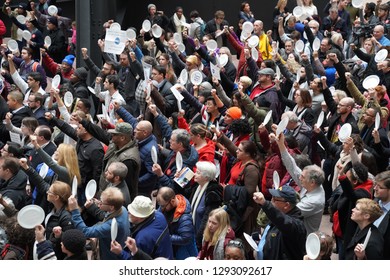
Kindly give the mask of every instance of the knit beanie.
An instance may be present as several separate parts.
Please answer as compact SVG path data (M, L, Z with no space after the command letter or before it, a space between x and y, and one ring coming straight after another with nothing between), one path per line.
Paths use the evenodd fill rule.
M155 9L156 7L156 5L154 4L149 4L147 7L147 8L149 12L150 8L154 7Z
M87 78L88 74L87 70L83 67L81 67L74 70L74 75L80 79L81 80L85 81Z
M75 57L74 55L68 55L61 61L64 62L71 66L73 65Z
M226 112L226 114L230 116L231 118L235 120L236 119L240 119L242 115L242 112L240 108L238 107L230 107Z
M82 253L85 249L86 242L86 238L85 236L80 230L76 229L70 229L62 233L62 242L65 248L69 251L74 254L78 254Z

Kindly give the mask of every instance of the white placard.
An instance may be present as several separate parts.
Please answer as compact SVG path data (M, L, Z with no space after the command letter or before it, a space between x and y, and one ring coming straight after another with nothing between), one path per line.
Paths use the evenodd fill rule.
M127 36L126 31L120 30L111 29L107 29L106 32L104 50L104 52L116 54L121 54L124 50L127 39Z
M22 146L22 143L20 134L9 131L11 132L9 132L11 141L12 142L16 143Z
M210 70L212 74L212 76L218 79L219 80L221 80L220 73L220 68L217 66L211 63L210 64Z

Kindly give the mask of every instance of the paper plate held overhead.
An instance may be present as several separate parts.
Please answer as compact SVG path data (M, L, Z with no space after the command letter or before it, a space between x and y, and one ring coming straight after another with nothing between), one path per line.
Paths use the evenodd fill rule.
M180 44L177 44L178 49L181 53L185 52L185 45L182 43L178 43Z
M119 23L115 22L110 25L110 29L115 30L121 30L121 25Z
M253 60L258 61L259 56L258 56L259 54L257 49L255 48L257 47L251 49L251 55L253 59Z
M178 33L174 33L173 38L174 38L174 42L177 44L181 44L182 42L182 38L180 34Z
M369 75L371 76L367 76L363 81L362 85L367 91L370 88L374 88L379 84L380 80L378 76L376 75Z
M252 236L251 236L248 234L244 232L244 236L249 245L251 246L253 250L258 251L258 247L257 243L253 240Z
M280 186L280 178L278 172L275 170L274 169L273 175L273 179L274 189L278 189Z
M48 49L49 48L52 42L51 38L48 36L47 35L44 39L44 44L47 45Z
M228 59L229 59L227 54L221 54L218 58L218 66L222 68L223 67L228 63Z
M276 133L276 137L277 136L285 130L288 124L289 120L289 119L290 118L287 117L283 118L280 122L277 127Z
M388 54L388 51L385 49L383 49L379 51L376 54L374 60L375 58L375 62L379 62L383 61L387 58Z
M247 22L244 22L242 26L242 30L249 34L252 33L253 29L254 29L253 24L249 21L245 21Z
M160 38L162 34L162 29L159 25L155 24L156 25L153 25L152 29L152 33L153 37L158 38Z
M323 112L325 111L321 111L321 112L317 120L316 124L318 128L320 128L323 122L325 113Z
M76 176L74 176L72 183L72 195L76 197L77 195L78 181Z
M113 218L111 224L111 240L114 241L116 239L118 231L118 226L116 218Z
M303 7L297 6L293 9L293 15L297 18L301 17L302 16L304 12L302 8Z
M310 233L307 237L305 247L306 245L306 250L308 257L312 260L313 260L317 259L320 253L320 251L321 245L319 236L315 233Z
M127 29L126 34L127 38L129 39L127 40L132 40L136 38L136 33L132 28L128 28L130 29Z
M58 8L54 5L50 5L47 10L48 14L51 16L52 16L58 13Z
M265 117L262 124L265 126L268 124L272 116L272 110L268 111L268 112Z
M23 30L23 32L22 36L26 41L30 41L32 35L31 34L28 30Z
M73 101L73 96L71 92L69 91L67 91L64 95L64 103L66 107L70 107L72 105Z
M26 229L32 229L36 226L41 224L44 221L45 215L44 211L40 206L36 205L28 205L24 207L18 212L17 219L17 220L20 226Z
M59 76L58 74L54 76L52 80L52 88L57 89L58 89L59 85L60 85L61 79L60 74Z
M259 44L259 37L255 35L252 35L248 40L248 46L251 48L257 48Z
M93 198L95 196L97 188L97 184L95 180L93 179L89 181L86 187L85 192L86 199L89 200Z
M186 69L183 69L180 74L180 84L185 85L187 83L188 79L188 73Z
M95 92L94 88L93 88L90 86L88 86L88 90L92 93L95 94Z
M380 127L381 122L381 118L379 112L376 113L375 122L375 128L377 131Z
M144 20L142 24L142 28L145 32L149 32L151 28L151 22L148 20Z
M352 6L356 8L362 8L363 4L364 4L364 0L352 0Z
M313 42L313 51L318 51L320 48L321 41L320 40L318 37L316 37Z
M365 238L363 245L363 251L367 246L371 236L371 229L370 227Z
M198 70L196 70L192 72L190 76L190 80L193 85L199 85L201 84L203 80L203 76L201 72Z
M25 24L26 22L26 17L23 15L20 15L16 16L17 21L22 24Z
M351 124L347 123L345 123L340 129L338 135L338 137L339 141L344 143L351 134L352 130L352 128Z
M40 169L39 174L43 179L45 178L48 172L49 168L47 164L45 163L43 163Z
M213 51L217 49L218 46L216 41L214 40L209 40L206 42L206 46L209 51Z
M177 172L181 171L181 170L183 166L183 161L182 156L180 152L177 152L176 157L176 170Z
M301 53L304 49L304 42L302 40L298 40L295 44L295 50L299 53Z
M7 44L8 48L11 52L13 52L17 50L18 50L18 45L16 41L12 39L10 39Z
M157 164L158 162L158 157L157 150L155 146L152 146L151 151L151 157L153 161L154 164Z

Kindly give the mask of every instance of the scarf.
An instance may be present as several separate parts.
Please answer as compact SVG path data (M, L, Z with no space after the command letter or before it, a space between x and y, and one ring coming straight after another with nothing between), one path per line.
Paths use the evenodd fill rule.
M199 185L198 186L193 197L193 199L191 205L192 212L193 224L197 223L196 222L196 210L199 204L202 197L208 186L209 182L206 182L203 186Z

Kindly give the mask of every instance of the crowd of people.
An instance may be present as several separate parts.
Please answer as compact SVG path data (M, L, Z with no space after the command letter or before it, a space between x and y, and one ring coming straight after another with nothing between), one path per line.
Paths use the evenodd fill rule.
M139 30L131 26L124 50L119 55L106 52L105 34L118 26L112 19L102 25L103 35L96 43L101 51L101 61L92 61L86 48L76 43L76 23L62 15L55 1L45 0L22 2L12 11L11 0L6 0L2 10L13 24L6 27L0 20L0 37L9 28L17 46L1 42L0 121L0 259L83 260L91 259L112 260L188 259L211 260L297 260L310 259L329 260L334 252L339 260L369 260L390 259L390 211L389 130L390 46L389 3L368 3L361 7L354 7L350 0L330 0L321 18L313 0L297 0L293 12L287 8L287 0L278 0L273 13L272 29L264 30L264 24L251 10L250 3L243 2L238 13L238 27L230 26L222 10L216 11L214 17L207 21L195 10L188 13L178 6L171 17L152 3L146 6L147 15ZM41 224L29 229L18 221L18 212L28 205L36 205L43 209L45 217ZM320 249L314 257L307 239L314 234L318 237ZM332 235L319 231L323 219L330 219ZM75 67L75 53L79 48L84 67ZM93 181L98 188L91 196L89 186Z

